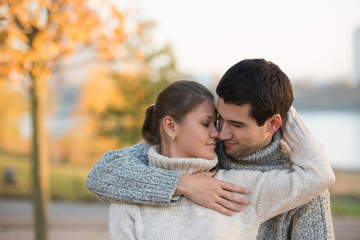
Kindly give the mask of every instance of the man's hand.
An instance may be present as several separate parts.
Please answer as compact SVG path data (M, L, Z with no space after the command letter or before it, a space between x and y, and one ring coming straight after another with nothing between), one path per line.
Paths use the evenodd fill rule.
M237 203L243 205L249 205L248 201L233 193L235 192L245 194L249 192L242 187L213 178L216 172L212 171L213 172L201 172L194 174L183 174L180 179L175 193L174 195L183 195L196 203L200 205L214 210L225 215L230 216L234 215L232 211L241 213L242 209L234 203Z

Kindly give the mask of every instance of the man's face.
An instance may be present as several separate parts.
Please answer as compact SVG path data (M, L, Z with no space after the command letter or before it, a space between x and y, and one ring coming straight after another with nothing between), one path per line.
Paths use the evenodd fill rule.
M219 114L219 126L221 131L219 137L219 138L224 141L225 149L227 154L234 158L244 158L256 151L268 146L271 142L272 136L272 132L268 130L269 119L267 120L263 126L258 126L255 119L250 116L250 112L251 104L245 104L241 106L233 104L226 104L223 99L219 97L217 104L217 110Z

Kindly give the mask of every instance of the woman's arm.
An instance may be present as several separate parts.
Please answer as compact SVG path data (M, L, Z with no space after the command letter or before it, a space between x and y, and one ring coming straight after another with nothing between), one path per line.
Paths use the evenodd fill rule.
M91 170L87 177L86 184L87 188L95 194L102 200L108 202L119 202L138 203L163 206L170 205L174 202L171 198L175 192L177 184L182 173L181 172L169 171L159 168L148 166L147 151L149 147L148 143L143 142L121 150L110 151L103 155Z
M253 211L256 221L263 222L277 215L288 211L307 202L327 189L335 182L335 177L330 165L326 158L325 152L323 148L303 123L293 106L288 113L288 119L283 134L283 138L291 149L290 159L293 163L293 170L279 170L262 173L258 171L238 171L234 170L226 171L218 171L218 177L225 181L229 181L235 183L242 183L243 186L251 190L247 196L250 201L250 206L242 208L246 211Z

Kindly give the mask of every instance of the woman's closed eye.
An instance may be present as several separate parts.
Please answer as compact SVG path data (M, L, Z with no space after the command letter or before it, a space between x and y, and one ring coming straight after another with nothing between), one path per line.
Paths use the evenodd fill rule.
M208 122L204 122L200 123L205 127L208 128L211 126L216 126L216 121L206 121Z
M210 124L210 122L206 122L201 124L207 128L210 127L211 122Z

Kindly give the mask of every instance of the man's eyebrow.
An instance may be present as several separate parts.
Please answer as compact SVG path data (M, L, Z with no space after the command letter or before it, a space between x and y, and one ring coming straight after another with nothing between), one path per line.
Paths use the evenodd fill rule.
M245 123L240 121L232 120L228 120L228 122L239 125L244 126L247 124ZM220 115L218 111L217 114L219 119L223 119L221 115Z
M247 124L245 123L240 121L230 120L229 121L229 122L239 125L245 126Z

